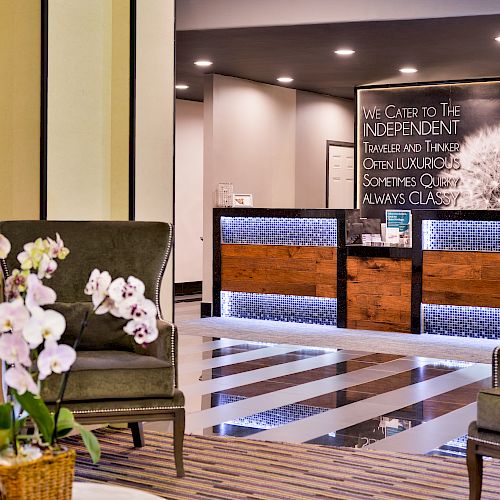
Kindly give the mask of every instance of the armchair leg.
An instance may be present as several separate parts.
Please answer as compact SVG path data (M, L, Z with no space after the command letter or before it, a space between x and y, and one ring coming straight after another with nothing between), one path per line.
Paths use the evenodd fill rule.
M483 456L476 453L476 446L474 442L469 439L467 442L467 462L469 481L469 500L480 500L482 487L483 463Z
M142 422L132 422L128 424L128 425L131 430L132 434L134 447L142 447L145 445L145 441L143 431L143 426Z
M184 477L183 450L183 446L185 427L185 411L182 407L182 409L176 409L174 417L174 453L177 477Z

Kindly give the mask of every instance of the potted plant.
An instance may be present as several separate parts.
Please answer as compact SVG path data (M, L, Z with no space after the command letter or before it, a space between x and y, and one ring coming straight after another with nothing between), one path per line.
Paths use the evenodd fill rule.
M58 267L57 261L66 259L69 252L60 236L56 233L56 238L40 238L23 246L24 250L17 257L20 264L5 281L4 300L0 305L0 358L4 364L3 382L7 389L6 401L0 405L0 498L49 500L70 499L76 453L59 445L59 439L74 431L79 431L94 463L100 459L100 445L92 433L76 422L71 411L63 406L64 396L69 374L77 356L76 351L86 327L89 314L109 314L129 320L123 329L140 344L145 345L155 340L158 335L155 304L144 297L144 283L133 277L112 279L107 271L93 270L83 292L92 297L93 308L86 313L73 346L63 344L66 325L64 316L49 307L56 302L56 292L44 284L44 280L49 280ZM55 407L52 412L40 396L42 384L52 373L63 374ZM5 259L11 250L10 242L0 233L0 258Z

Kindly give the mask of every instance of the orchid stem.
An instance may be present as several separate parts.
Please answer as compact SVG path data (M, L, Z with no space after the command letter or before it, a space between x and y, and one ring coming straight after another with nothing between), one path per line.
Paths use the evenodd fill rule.
M57 435L57 427L61 406L71 370L71 368L64 373L61 384L58 397L56 401L54 420L54 426L53 433L51 439L51 445L54 445L56 443ZM86 312L81 324L79 333L73 345L73 349L76 351L80 343L85 329L88 323L88 319L90 311L86 311Z
M13 404L11 402L11 425L12 439L13 449L16 456L17 456L18 452L18 446L16 434L16 422L15 409Z

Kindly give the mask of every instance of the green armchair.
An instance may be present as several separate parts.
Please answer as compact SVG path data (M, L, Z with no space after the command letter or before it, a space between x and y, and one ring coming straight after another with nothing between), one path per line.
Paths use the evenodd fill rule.
M483 390L479 392L477 400L477 420L472 422L469 426L468 432L467 449L467 464L469 477L470 493L470 500L480 500L482 486L483 464L483 456L487 456L500 459L500 346L494 349L492 357L492 389Z
M12 250L7 259L0 261L5 279L19 264L16 257L25 243L42 237L60 234L70 252L48 284L56 291L58 302L52 306L66 317L66 331L61 341L72 345L86 311L92 308L90 297L82 292L93 268L109 271L113 278L135 276L145 283L145 297L154 301L157 307L159 336L156 341L145 348L137 344L122 329L126 321L109 315L91 316L77 352L77 359L70 374L63 404L72 410L81 424L127 423L132 431L134 446L144 446L142 422L173 420L174 436L174 452L177 477L183 477L183 443L185 422L184 397L178 386L177 355L177 331L175 325L163 321L159 302L161 281L172 246L173 228L170 224L154 222L56 221L0 221L0 230L11 242ZM60 376L53 375L43 382L42 395L49 405L56 402Z

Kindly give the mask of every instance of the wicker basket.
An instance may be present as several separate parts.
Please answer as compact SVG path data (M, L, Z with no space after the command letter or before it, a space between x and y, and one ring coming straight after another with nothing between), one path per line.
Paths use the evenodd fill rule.
M71 500L72 494L72 486L74 474L75 456L75 450L66 450L55 454L47 453L40 458L34 461L17 465L7 466L0 466L0 499L5 500Z

